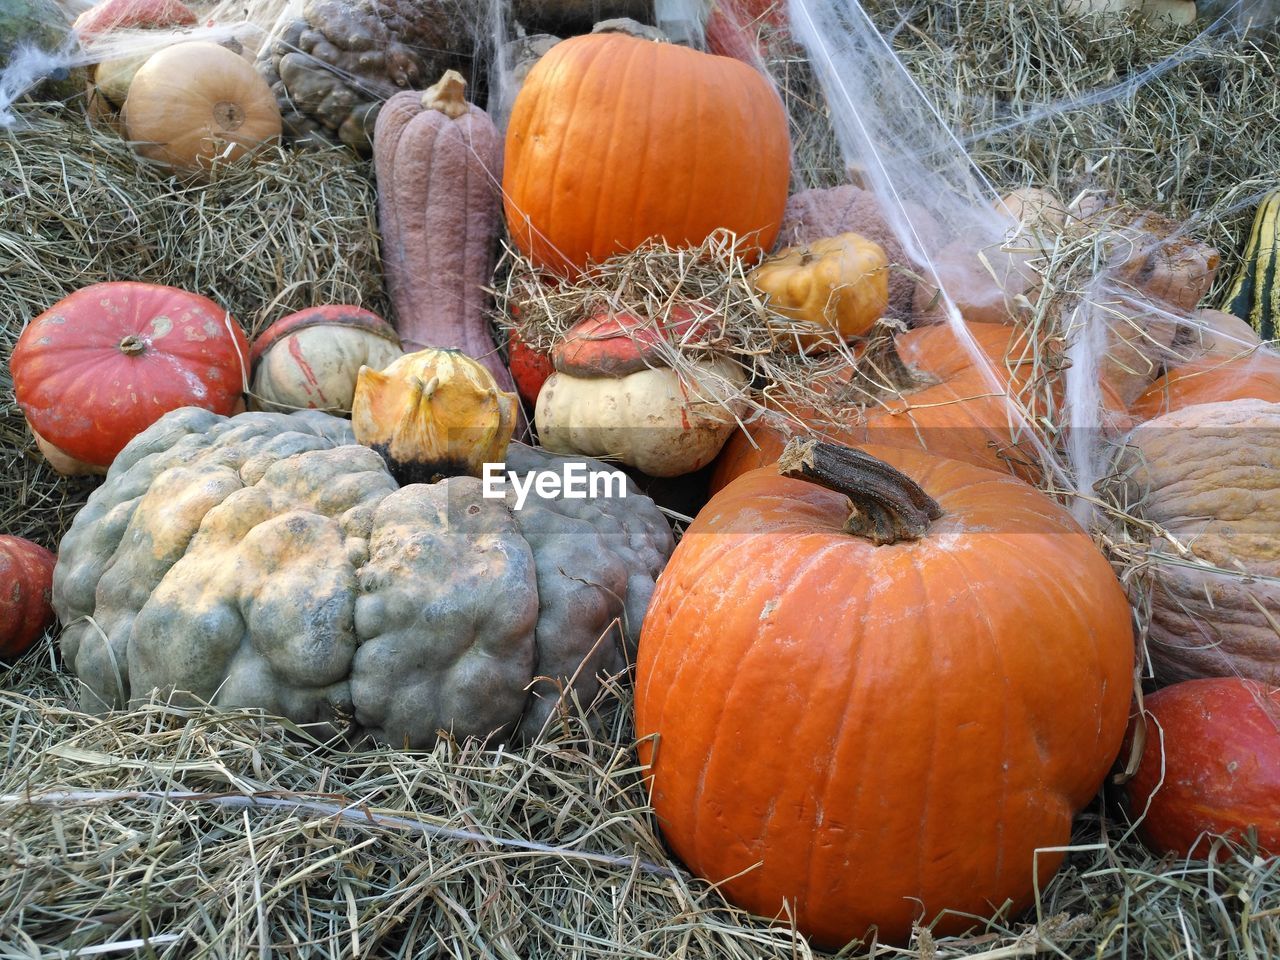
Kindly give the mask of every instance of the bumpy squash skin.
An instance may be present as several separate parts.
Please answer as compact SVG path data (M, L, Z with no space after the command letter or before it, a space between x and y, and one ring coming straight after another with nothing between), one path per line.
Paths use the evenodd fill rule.
M148 697L152 689L188 691L217 705L250 706L397 746L430 747L441 728L458 735L527 735L539 729L555 707L556 685L533 677L568 678L580 669L574 690L588 701L597 689L596 674L621 668L634 647L655 579L673 546L669 526L651 502L629 486L626 498L550 499L531 493L522 511L481 495L481 481L470 476L399 488L374 450L354 445L349 423L318 412L222 417L190 407L167 415L123 450L62 541L52 600L63 623L62 655L83 682L82 707L96 712ZM564 461L515 443L506 458L510 470L559 469ZM606 636L619 620L622 636Z
M1213 843L1205 834L1222 834L1242 842L1245 831L1254 829L1262 853L1280 857L1280 688L1234 678L1192 680L1166 687L1145 698L1146 733L1140 765L1124 789L1131 818L1144 817L1139 830L1143 839L1154 851L1206 859Z
M395 324L407 353L431 347L457 348L485 364L504 391L513 392L515 387L490 335L486 311L501 221L499 189L502 167L502 138L486 113L473 105L454 120L438 109L423 109L421 92L402 92L392 97L381 108L375 129L374 152L384 267L389 294L395 309Z
M1280 641L1273 626L1280 617L1280 557L1276 537L1280 518L1280 404L1251 398L1185 407L1139 425L1128 437L1119 465L1127 499L1137 516L1155 523L1191 551L1203 567L1180 555L1164 537L1151 535L1148 556L1152 616L1146 645L1157 679L1163 684L1205 677L1240 676L1280 686ZM1214 568L1257 575L1255 580L1214 572Z

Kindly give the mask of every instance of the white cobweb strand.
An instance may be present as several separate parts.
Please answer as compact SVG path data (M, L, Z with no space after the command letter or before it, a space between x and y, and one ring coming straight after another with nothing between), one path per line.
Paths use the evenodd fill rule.
M242 42L261 35L262 29L256 23L242 22L178 29L136 30L115 30L83 44L71 28L56 49L46 50L33 45L18 45L0 73L0 127L14 127L18 119L12 108L15 102L46 79L59 79L73 69L114 60L147 56L180 42L199 41L219 43L235 40Z
M1096 517L1095 505L1091 497L1095 485L1102 475L1101 364L1108 347L1108 324L1098 305L1100 290L1088 289L1072 312L1069 327L1065 332L1069 365L1065 373L1065 403L1064 418L1067 425L1066 452L1077 495L1072 501L1072 512L1078 522L1087 527Z
M0 73L0 127L10 128L16 125L18 119L12 110L13 103L45 78L54 77L70 68L70 53L65 51L46 51L34 46L22 45L13 50L7 64Z
M995 393L1005 393L1005 386L975 342L934 264L940 251L951 241L962 240L976 251L1003 246L1013 223L994 207L999 196L856 0L787 0L792 33L807 52L825 92L833 126L847 165L858 170L877 199L888 223L917 269L936 284L947 322ZM1022 440L1035 446L1042 461L1055 471L1059 485L1068 486L1064 469L1026 421L1024 413L1012 400L1009 404L1010 425ZM921 231L912 211L924 211L940 230Z

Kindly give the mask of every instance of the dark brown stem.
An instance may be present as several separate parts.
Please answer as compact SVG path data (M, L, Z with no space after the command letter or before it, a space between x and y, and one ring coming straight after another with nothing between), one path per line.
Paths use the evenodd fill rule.
M898 350L895 338L890 335L868 350L867 360L885 375L889 383L895 388L907 393L921 383L921 377L911 370L902 358Z
M868 539L877 546L921 539L943 512L941 507L912 479L886 463L861 451L811 438L798 438L789 442L778 461L779 472L784 476L812 482L847 496L852 503L852 511L844 526L845 532Z
M865 352L855 362L850 380L837 399L843 403L855 403L861 405L882 400L895 400L905 397L939 381L910 368L900 355L894 335L897 331L889 324L882 321L880 327L874 330Z
M129 335L122 339L119 345L120 351L127 356L136 356L140 355L146 351L146 342L140 337L136 335Z

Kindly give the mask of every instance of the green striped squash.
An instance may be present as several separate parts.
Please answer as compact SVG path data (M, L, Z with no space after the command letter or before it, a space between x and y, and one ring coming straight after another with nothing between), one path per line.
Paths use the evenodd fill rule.
M1280 189L1276 189L1266 196L1260 204L1243 256L1243 263L1220 308L1250 323L1263 340L1275 339L1277 318L1280 313L1280 285L1277 281L1277 264L1280 259Z

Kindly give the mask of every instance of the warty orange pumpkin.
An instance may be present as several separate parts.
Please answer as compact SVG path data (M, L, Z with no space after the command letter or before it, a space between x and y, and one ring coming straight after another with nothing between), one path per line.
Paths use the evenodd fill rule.
M917 918L927 923L945 909L988 915L1008 900L1020 910L1060 863L1061 853L1035 851L1068 842L1073 815L1093 797L1116 755L1127 725L1134 649L1128 602L1107 561L1064 509L1017 479L911 450L869 446L865 452L799 440L778 465L746 474L712 499L690 526L659 581L643 626L637 664L636 721L642 759L652 774L652 801L667 842L687 865L743 908L771 917L788 901L799 928L822 947L837 947L877 926L881 940L905 943ZM933 930L951 934L970 925L964 917L948 914Z
M659 236L673 246L698 245L717 229L725 228L745 238L743 253L757 256L772 246L783 217L790 175L788 120L778 95L760 74L738 61L613 32L573 37L554 46L529 73L514 103L507 130L503 176L504 209L514 243L541 268L570 276L595 263Z

